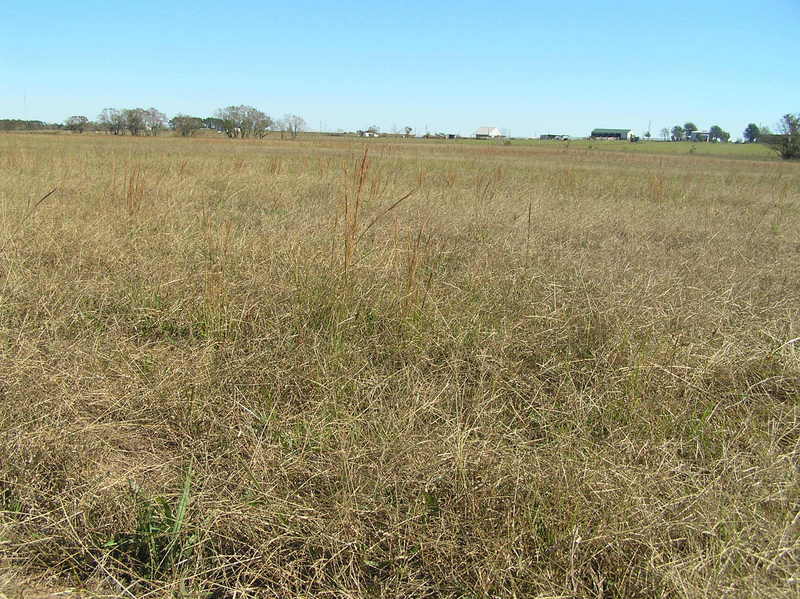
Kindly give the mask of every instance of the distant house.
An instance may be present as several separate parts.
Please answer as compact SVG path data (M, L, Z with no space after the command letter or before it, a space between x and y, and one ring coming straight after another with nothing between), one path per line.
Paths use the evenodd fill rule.
M571 136L560 134L544 134L540 136L540 140L569 140Z
M710 132L693 131L688 135L688 140L694 142L710 142Z
M475 134L475 139L491 139L503 137L499 129L495 127L480 127Z
M612 129L598 128L592 130L590 137L597 139L605 139L630 140L633 136L633 132L629 129Z
M359 130L358 129L357 134L362 137L380 137L380 134L378 132L369 130Z

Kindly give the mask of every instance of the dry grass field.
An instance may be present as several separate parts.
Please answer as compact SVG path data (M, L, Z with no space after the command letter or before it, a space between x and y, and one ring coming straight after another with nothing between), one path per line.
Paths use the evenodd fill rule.
M330 138L303 141L8 135L0 136L0 573L13 591L81 589L87 596L248 598L275 597L628 598L797 597L800 591L800 164L719 156L608 151L577 146L397 143Z

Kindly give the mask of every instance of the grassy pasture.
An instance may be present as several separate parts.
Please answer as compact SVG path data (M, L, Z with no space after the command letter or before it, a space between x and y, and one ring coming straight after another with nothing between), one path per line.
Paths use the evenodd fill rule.
M581 139L574 139L567 141L528 139L496 140L477 140L469 138L463 138L452 140L435 138L426 140L416 139L390 138L390 143L420 143L446 145L462 144L472 146L482 146L507 145L529 147L542 150L571 152L582 150L586 151L678 155L720 157L734 159L768 161L780 161L778 154L763 144L744 144L722 143L642 141L635 143L624 141L616 141ZM365 143L385 143L386 139L365 139ZM307 137L320 137L319 134L309 133Z
M709 156L744 159L749 160L779 160L776 153L766 146L761 144L706 143L698 142L671 142L641 141L637 143L617 141L573 140L568 142L532 140L523 142L516 140L512 143L528 143L533 145L564 144L575 148L594 149L602 151L616 151L623 152L680 155Z
M414 143L325 138L302 141L2 135L0 146L0 581L58 591L71 586L114 597L797 597L799 570L800 348L800 167L795 163L724 157L607 150L606 145Z

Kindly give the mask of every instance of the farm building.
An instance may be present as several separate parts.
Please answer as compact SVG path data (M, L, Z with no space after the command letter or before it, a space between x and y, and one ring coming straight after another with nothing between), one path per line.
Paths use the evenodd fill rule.
M560 134L540 134L540 140L569 140L571 136Z
M476 139L491 139L503 137L499 129L495 127L480 127L475 134Z
M630 140L633 135L632 130L628 129L613 129L597 128L592 130L590 137L594 138L607 139Z
M692 131L689 135L689 141L696 142L710 142L710 132Z

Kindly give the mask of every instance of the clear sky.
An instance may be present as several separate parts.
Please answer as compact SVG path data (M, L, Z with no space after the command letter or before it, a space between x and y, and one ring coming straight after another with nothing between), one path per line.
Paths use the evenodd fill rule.
M94 0L1 0L0 11L0 117L61 121L74 113L94 119L104 107L155 107L171 116L179 112L209 117L217 108L233 104L250 104L277 118L289 112L303 116L311 128L354 130L376 124L386 131L409 125L418 131L472 133L481 125L496 126L517 137L549 132L586 136L593 127L631 128L642 134L652 120L652 132L690 120L703 129L717 123L738 138L748 122L772 125L786 112L800 112L800 0L619 0L514 1L436 0L383 3L372 0L295 0L291 2L180 0L113 2Z

